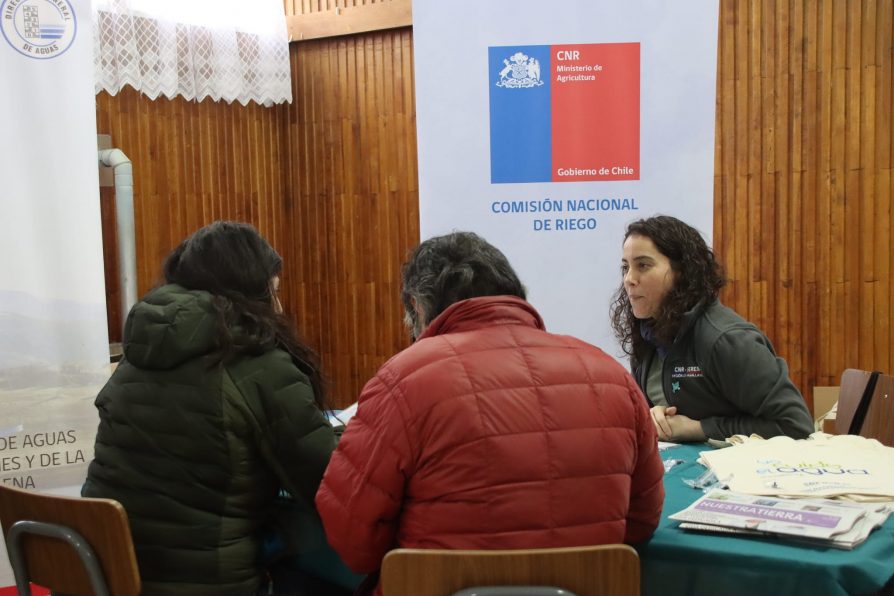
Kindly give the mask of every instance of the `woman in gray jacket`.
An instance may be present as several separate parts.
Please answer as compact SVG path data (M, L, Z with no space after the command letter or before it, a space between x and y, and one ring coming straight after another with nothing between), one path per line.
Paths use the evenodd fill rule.
M698 230L671 216L658 216L630 223L625 234L622 262L623 281L612 306L612 326L631 362L634 375L651 406L651 414L661 440L701 441L707 438L722 439L737 434L757 434L765 438L781 435L802 439L813 431L813 423L802 396L789 378L786 362L776 354L768 338L757 327L720 303L717 296L725 281L719 264Z

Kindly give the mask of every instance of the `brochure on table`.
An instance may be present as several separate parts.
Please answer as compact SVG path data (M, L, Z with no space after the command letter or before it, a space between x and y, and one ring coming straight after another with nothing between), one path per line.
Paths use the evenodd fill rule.
M890 509L884 504L859 504L847 502L816 499L788 499L749 495L720 489L711 491L693 503L686 509L669 517L682 523L680 528L699 530L756 534L808 540L839 548L850 549L863 542L874 528L880 526L887 518Z

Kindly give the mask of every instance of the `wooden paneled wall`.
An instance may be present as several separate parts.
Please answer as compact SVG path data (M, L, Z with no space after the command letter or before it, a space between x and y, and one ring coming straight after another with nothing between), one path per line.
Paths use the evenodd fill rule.
M289 105L266 108L253 104L246 106L206 100L197 104L180 98L151 100L127 87L114 97L104 92L97 95L97 126L99 134L110 134L113 146L122 150L133 163L138 289L140 296L160 281L161 265L166 256L181 240L206 223L219 219L230 219L252 222L280 252L287 248L286 237L289 225L283 172L289 168L287 142L283 132L288 125ZM112 341L120 340L121 332L114 215L114 194L111 189L102 189L103 227L110 337Z
M293 255L289 260L296 268L289 277L296 281L299 326L318 348L333 382L334 395L342 406L354 401L363 385L387 359L409 343L403 328L399 296L400 266L419 239L414 90L411 33L407 28L358 36L332 38L291 45L294 103L290 112L288 135L292 155L287 184L292 226Z
M139 291L141 295L158 281L163 259L178 242L197 228L216 219L238 219L255 224L285 259L282 290L285 309L294 316L300 334L320 353L330 384L333 405L344 406L354 401L361 388L385 360L408 344L399 297L400 266L410 248L418 242L418 206L411 32L407 29L292 44L293 103L270 108L160 98L152 101L128 88L115 97L101 92L97 97L98 132L112 135L113 145L123 150L134 162ZM103 203L110 337L120 339L112 192L103 190Z
M892 348L892 210L892 3L886 0L746 1L722 0L720 19L715 184L715 247L732 280L722 299L768 332L778 351L787 358L794 381L807 393L814 385L837 385L842 370L848 366L894 372Z
M300 41L333 37L412 26L412 0L283 0L286 17L286 22L290 41Z
M389 2L391 0L283 0L284 9L286 15L298 15L329 11L338 8L357 7L379 3Z
M294 103L273 108L147 99L127 89L116 97L98 95L99 132L106 133L135 161L140 291L154 283L163 256L181 238L203 223L222 217L254 221L286 258L285 301L303 335L322 354L337 406L351 402L382 361L406 345L399 302L399 265L419 237L411 30L404 29L291 44ZM732 280L722 299L766 330L809 399L812 386L835 384L843 368L856 366L894 372L891 293L892 99L892 3L887 0L721 0L719 40L714 245ZM363 4L362 0L285 0L288 15Z

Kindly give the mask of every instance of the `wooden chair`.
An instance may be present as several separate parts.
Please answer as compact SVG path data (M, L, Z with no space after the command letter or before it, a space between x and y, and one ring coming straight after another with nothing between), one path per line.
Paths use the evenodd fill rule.
M137 596L142 588L126 512L118 502L113 500L56 496L18 489L0 485L0 521L20 596L30 596L30 582L73 596L106 595Z
M638 595L640 591L640 570L637 552L627 545L603 545L595 546L548 549L484 551L478 550L444 550L396 549L386 554L381 571L381 584L385 596L451 596L463 589L486 586L550 586L563 589L579 596L612 595Z
M894 446L894 376L878 373L874 380L872 372L856 369L848 369L843 371L836 418L836 430L838 434L858 434L865 437L874 438L888 446Z

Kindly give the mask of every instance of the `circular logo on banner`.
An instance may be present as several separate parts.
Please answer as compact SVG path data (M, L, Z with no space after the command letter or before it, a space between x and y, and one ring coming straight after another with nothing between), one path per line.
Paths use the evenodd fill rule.
M28 57L38 59L50 59L59 56L71 46L76 36L77 24L73 8L69 0L3 0L0 4L0 29L7 42L18 52Z

